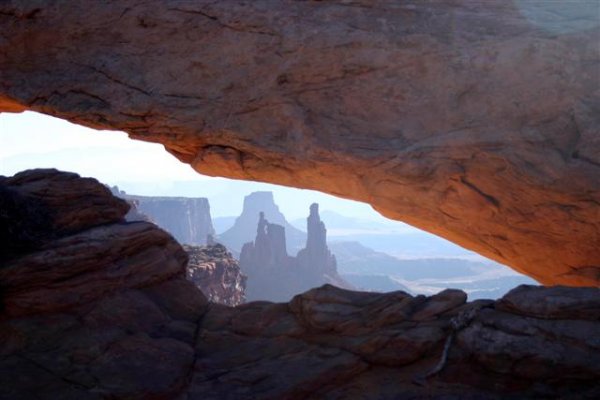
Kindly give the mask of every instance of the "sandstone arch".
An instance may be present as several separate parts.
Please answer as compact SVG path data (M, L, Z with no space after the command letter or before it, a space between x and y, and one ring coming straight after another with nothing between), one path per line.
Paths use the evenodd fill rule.
M0 4L0 111L36 110L96 128L125 130L132 138L163 143L167 150L202 173L309 188L368 202L385 215L406 221L504 263L547 284L598 285L600 281L600 34L596 1L571 2L563 7L522 0L410 2L364 1L127 1L110 3L57 1L49 3L5 1Z

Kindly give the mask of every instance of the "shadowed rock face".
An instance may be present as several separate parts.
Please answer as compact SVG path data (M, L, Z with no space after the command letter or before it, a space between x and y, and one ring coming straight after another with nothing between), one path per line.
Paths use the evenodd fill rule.
M185 279L186 252L170 235L148 222L125 222L126 202L113 197L98 181L52 170L28 171L9 178L0 177L0 187L19 194L22 204L32 202L52 220L33 226L39 240L34 248L15 255L0 266L0 399L203 399L327 399L470 398L474 399L539 398L595 399L599 397L600 353L600 288L518 287L498 301L466 302L466 293L449 289L431 297L411 296L401 291L384 294L347 291L328 285L300 294L288 303L253 302L233 308L208 302L193 283ZM446 360L435 374L430 373L442 358L445 346ZM58 201L64 192L69 193L67 205ZM5 213L4 217L22 216L19 209L15 214ZM5 201L7 190L1 190L0 199ZM58 233L48 235L49 226Z
M13 0L0 4L0 111L37 110L89 126L127 131L133 138L163 143L167 150L202 173L316 189L369 203L382 213L437 234L523 272L546 284L599 285L600 277L599 225L600 221L600 57L597 3L593 1L545 2L492 0L488 1L279 1L183 1L55 2L50 5Z

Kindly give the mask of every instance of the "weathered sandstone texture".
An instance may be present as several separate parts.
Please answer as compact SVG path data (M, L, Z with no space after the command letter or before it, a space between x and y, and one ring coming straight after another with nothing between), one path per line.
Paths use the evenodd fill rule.
M247 277L242 273L238 262L224 246L220 244L215 244L206 246L192 246L184 245L183 247L189 257L189 261L186 270L187 278L196 285L211 302L231 306L236 306L242 304L246 301L245 290Z
M246 294L249 301L262 300L281 302L290 300L294 296L315 287L330 284L347 289L354 288L338 275L336 260L327 247L326 238L326 229L318 214L318 204L312 204L310 208L310 215L307 219L307 236L305 247L299 251L296 257L290 256L286 249L286 238L287 230L284 226L272 223L267 220L263 212L259 213L255 240L244 244L240 256L240 267L248 278Z
M0 177L0 201L11 205L18 196L20 208L3 208L0 231L4 235L15 226L8 223L17 217L21 225L30 226L26 252L12 253L0 265L0 399L203 399L393 399L418 398L441 399L481 399L534 398L597 399L600 395L600 289L520 286L498 301L465 302L466 293L449 289L431 297L411 296L403 292L383 294L347 291L328 285L301 294L288 303L253 302L234 308L208 302L194 284L184 278L188 255L172 237L148 222L125 222L126 203L113 197L99 182L52 170L28 171L9 178ZM38 211L34 214L22 214L23 207ZM64 205L58 199L67 192Z
M600 285L600 26L597 0L546 1L513 0L297 1L127 0L112 2L58 0L51 2L8 0L0 3L0 111L36 110L96 128L125 130L134 138L163 143L167 150L202 173L316 189L369 203L386 216L408 222L510 266L546 284Z

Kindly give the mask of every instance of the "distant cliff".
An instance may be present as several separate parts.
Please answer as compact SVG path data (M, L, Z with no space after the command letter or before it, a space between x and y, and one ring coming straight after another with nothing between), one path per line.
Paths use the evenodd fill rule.
M237 218L233 226L218 237L218 241L222 243L232 250L239 252L244 244L253 240L255 236L259 213L264 213L265 218L273 223L280 225L285 228L286 238L286 248L291 254L295 254L304 246L307 234L289 224L275 203L272 192L258 191L260 192L254 192L244 198L243 210L241 215Z
M331 254L326 243L326 229L319 216L317 203L310 206L310 215L307 220L307 236L305 248L299 251L297 257L289 256L286 250L286 230L283 226L268 222L263 212L259 213L255 241L244 244L240 257L240 265L243 271L248 277L246 294L248 301L260 300L279 301L288 301L295 295L310 289L327 283L344 288L353 288L338 275L335 257Z
M129 195L113 186L112 193L128 201L133 207L127 216L127 220L145 220L144 216L174 236L179 243L193 245L205 245L207 241L207 235L215 235L210 212L210 206L207 198L168 197L147 196Z

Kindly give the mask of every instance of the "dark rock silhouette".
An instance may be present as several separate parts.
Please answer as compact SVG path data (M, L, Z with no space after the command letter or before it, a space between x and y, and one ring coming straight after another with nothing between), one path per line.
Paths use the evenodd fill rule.
M111 195L98 181L50 170L28 171L10 178L0 177L0 187L17 194L22 205L34 203L39 212L52 217L47 224L33 224L39 240L34 249L15 255L0 267L0 400L54 399L258 399L339 399L466 398L475 399L536 398L597 399L600 395L600 347L597 340L600 329L600 289L520 286L499 300L465 303L466 293L450 289L430 297L410 295L401 291L384 294L349 291L326 285L296 296L288 303L253 302L233 308L209 302L193 283L184 278L188 255L170 235L148 222L125 222L127 204ZM4 220L22 217L21 208L2 209ZM0 200L7 191L0 189Z
M317 203L310 206L310 214L307 220L307 238L305 248L299 251L296 257L289 256L286 249L286 230L283 226L268 222L263 212L259 212L258 224L255 241L244 244L240 256L240 266L248 277L247 292L248 301L256 300L287 301L297 294L312 288L328 283L344 288L352 288L352 286L343 280L337 273L335 257L329 251L326 241L326 229L319 217Z
M255 237L257 224L259 223L258 217L260 212L264 213L264 217L272 223L280 225L285 228L285 237L287 249L291 254L295 254L303 247L306 242L306 234L288 223L284 215L280 212L279 207L275 204L272 192L258 191L245 196L241 215L236 219L234 224L231 228L219 235L218 241L226 246L226 247L239 253L245 243L252 241Z

